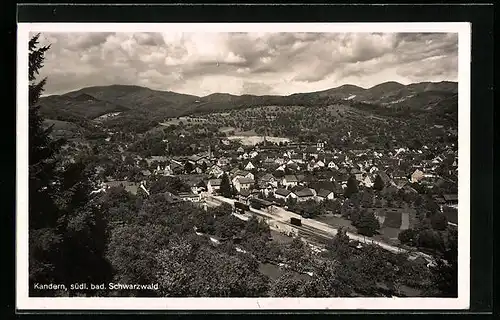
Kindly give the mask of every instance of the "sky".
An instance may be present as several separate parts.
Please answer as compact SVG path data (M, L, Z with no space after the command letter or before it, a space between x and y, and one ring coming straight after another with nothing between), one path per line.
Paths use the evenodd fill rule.
M452 33L184 33L132 33L63 32L57 33L41 33L40 45L52 44L39 75L46 78L45 95L60 94L86 87L116 84L137 85L154 89L203 96L218 92L235 94L278 95L325 90L347 84L357 85L366 88L388 81L395 81L405 84L427 81L458 81L458 33Z

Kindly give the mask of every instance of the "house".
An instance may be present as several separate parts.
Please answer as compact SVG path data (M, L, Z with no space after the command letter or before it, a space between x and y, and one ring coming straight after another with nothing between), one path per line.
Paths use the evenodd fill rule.
M391 180L391 178L383 171L379 171L377 175L381 178L384 184L384 186L388 186L390 184Z
M390 183L394 186L399 189L403 188L407 185L408 181L407 179L403 178L399 178L397 179L392 179L394 180Z
M242 147L240 147L235 151L238 153L239 153L243 154L245 151Z
M281 165L285 164L285 159L283 158L276 158L274 161L276 164Z
M456 194L443 194L443 196L442 196L444 200L446 205L452 207L457 208L458 204L458 195Z
M254 158L258 156L259 153L258 152L254 150L255 151L251 151L249 154L250 158Z
M246 170L251 170L255 169L255 167L252 163L252 162L249 161L248 164L243 168Z
M316 181L309 183L309 185L308 186L313 189L318 191L324 189L324 190L333 191L335 190L335 182L327 181Z
M344 194L344 190L342 186L342 184L336 182L332 182L334 183L334 189L332 190L334 194L335 197L338 197L343 195Z
M141 173L144 177L150 176L152 174L151 171L146 169L147 170L142 170Z
M433 165L434 164L439 164L445 160L440 156L438 156L436 157L431 161Z
M297 186L298 184L298 180L296 176L294 175L286 175L283 177L282 184L285 187L289 187Z
M150 166L156 162L160 163L164 163L168 162L168 158L164 156L152 156L150 157L145 159L149 167Z
M275 198L280 199L287 200L290 198L296 198L296 195L289 190L281 188L278 188L274 193Z
M406 178L407 175L406 175L404 171L397 169L393 171L392 176L393 179L402 179Z
M212 194L219 192L221 184L221 179L210 179L207 184L207 191Z
M278 186L278 182L276 178L271 174L270 173L266 173L266 174L259 178L259 183L264 183L269 184L277 188Z
M250 190L247 189L243 189L239 191L238 196L238 200L243 203L248 203L249 200L252 196L252 194Z
M283 171L284 173L286 166L284 165L280 165L277 169L276 167L276 171Z
M370 178L370 176L369 175L365 175L365 176L361 182L364 186L369 188L373 187L374 184Z
M327 165L329 169L331 169L338 170L339 168L335 163L333 160L327 163L329 164Z
M309 157L319 158L318 157L318 151L317 147L311 146L310 146L306 148L303 153L303 157L307 159Z
M302 202L309 200L314 200L316 195L314 190L313 189L307 188L303 188L299 190L293 192L296 196L297 197L297 201Z
M286 167L290 169L291 170L296 171L300 171L300 166L296 163L292 163L286 166Z
M220 178L224 173L224 172L221 168L221 167L217 165L212 165L214 166L210 167L208 171L206 172L210 175L215 177L216 178Z
M331 178L335 176L335 173L332 171L320 171L316 173L317 180L324 181L331 181Z
M300 164L304 163L303 156L302 158L300 154L295 154L295 153L291 155L290 160L294 161L295 163Z
M376 173L378 170L379 169L375 166L373 166L369 169L369 173L372 174Z
M411 182L413 183L417 183L419 182L425 177L424 172L418 169L417 169L412 173L411 178Z
M264 196L268 197L270 194L274 193L274 192L277 188L269 183L263 182L259 182L258 185L258 191L264 194Z
M208 176L204 174L186 174L184 175L178 175L178 178L185 184L190 187L191 191L191 193L197 194L204 190L205 190L206 186L204 180L208 178Z
M174 175L174 172L172 168L171 164L169 164L165 166L163 171L163 175L167 176L171 176Z
M202 195L189 192L185 192L183 193L179 193L178 196L184 201L196 202L200 202L201 200L201 196Z
M316 199L317 201L332 200L335 198L333 191L328 190L324 189L320 189L316 194Z
M350 171L351 175L355 175L354 176L357 181L363 181L363 173L359 170L356 168L354 168Z
M174 204L179 203L183 201L180 197L169 192L164 192L163 195L168 203L170 204Z
M255 182L254 179L242 177L239 177L235 179L233 183L236 190L239 192L242 190L250 190L253 186Z
M188 161L193 165L202 165L204 162L207 166L209 163L209 161L206 156L202 155L193 155L188 157Z
M234 180L237 178L248 178L253 180L255 178L253 173L243 170L236 169L231 171L232 181L234 184Z
M277 163L275 161L273 158L265 158L267 159L263 160L262 165L268 167L268 166L272 166Z
M231 159L224 157L222 157L217 160L217 164L219 167L223 167L229 165L231 161L229 160Z

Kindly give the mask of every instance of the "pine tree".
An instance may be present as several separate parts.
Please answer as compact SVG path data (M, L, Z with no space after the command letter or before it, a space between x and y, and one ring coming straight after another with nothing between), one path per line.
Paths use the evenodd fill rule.
M345 197L349 198L352 194L354 194L358 192L358 183L354 176L350 176L347 182L347 186L344 192Z
M220 189L221 195L225 197L230 198L232 197L232 193L231 186L228 175L225 173L224 173L221 179L221 184Z
M106 242L106 223L102 213L89 197L92 183L84 161L78 162L64 168L58 163L59 152L64 141L51 139L51 128L44 128L43 119L39 112L40 108L38 104L46 79L36 82L36 77L43 65L44 55L50 46L38 47L39 34L29 41L29 134L30 138L29 153L29 252L30 296L67 295L69 292L43 292L34 289L34 283L56 283L69 285L76 282L101 283L108 280L111 273L108 262L103 258Z
M383 190L384 186L385 186L383 181L379 174L377 175L374 182L373 189L380 191Z

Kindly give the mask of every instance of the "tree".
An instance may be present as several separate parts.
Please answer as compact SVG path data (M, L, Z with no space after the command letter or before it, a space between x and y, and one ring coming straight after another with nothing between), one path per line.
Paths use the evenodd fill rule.
M350 176L347 182L347 186L344 192L345 197L349 198L352 195L357 193L358 191L358 183L354 176Z
M370 237L374 235L376 231L380 228L379 222L375 216L373 212L369 212L365 210L360 214L359 222L356 226L359 233L365 236L366 236Z
M229 179L228 175L225 173L224 173L221 178L221 182L220 189L221 195L225 197L230 198L232 197L232 188Z
M106 244L107 226L103 213L89 195L94 186L90 179L91 172L86 165L85 154L80 161L62 168L56 158L60 156L60 148L65 141L53 140L50 136L51 129L43 128L43 118L39 113L38 101L43 89L46 79L36 83L36 78L43 63L45 53L51 46L38 47L39 33L29 40L29 135L30 139L29 152L29 249L30 295L35 296L53 295L58 293L35 290L33 283L55 283L66 284L67 288L72 283L84 282L91 283L106 283L111 278L111 269L104 256Z
M186 238L176 238L160 251L156 258L161 269L157 274L156 280L159 284L161 295L172 297L241 297L246 296L255 297L264 296L268 289L266 278L255 269L256 265L247 262L234 255L206 246L194 246Z
M424 229L419 232L417 242L419 247L427 248L435 251L439 252L443 251L444 245L443 239L440 236L435 230L429 229Z
M449 297L457 297L458 289L458 239L456 230L452 229L448 234L447 247L444 252L443 257L445 261L438 260L436 266L431 268L433 284L432 289L436 290L438 296Z
M333 239L329 241L329 242L326 247L329 250L333 253L336 258L343 259L347 258L349 253L350 249L349 245L350 239L345 230L342 227L338 229L337 233Z
M164 193L168 191L168 192L176 194L180 192L189 192L190 188L181 179L177 177L165 176L161 176L158 180L154 181L149 189L150 194Z
M417 233L412 229L408 229L401 231L398 235L398 239L399 239L401 243L406 244L415 245L416 243Z
M431 222L432 228L436 230L443 231L447 228L448 222L446 217L443 213L439 212L435 213L431 216Z
M374 182L373 189L380 191L382 191L385 185L380 175L377 175Z
M186 163L184 165L184 169L186 173L191 173L194 169L194 167L192 163L188 161L186 161Z

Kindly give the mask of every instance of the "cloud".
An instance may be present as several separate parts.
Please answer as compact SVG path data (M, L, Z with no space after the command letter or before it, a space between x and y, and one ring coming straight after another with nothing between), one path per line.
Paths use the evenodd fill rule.
M426 81L456 80L458 76L458 35L442 33L182 33L178 32L156 33L43 33L40 39L43 44L52 43L40 76L48 76L46 94L62 93L88 86L118 84L133 84L147 86L153 89L168 90L198 95L225 92L235 94L289 94L299 92L322 90L346 84L368 87L387 81L397 81L403 83Z

